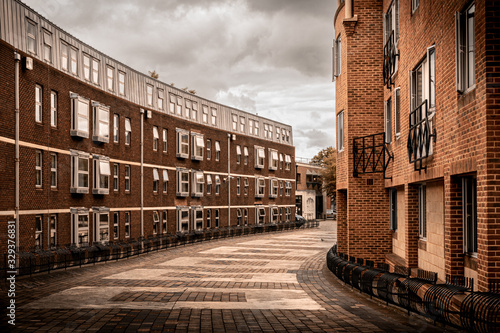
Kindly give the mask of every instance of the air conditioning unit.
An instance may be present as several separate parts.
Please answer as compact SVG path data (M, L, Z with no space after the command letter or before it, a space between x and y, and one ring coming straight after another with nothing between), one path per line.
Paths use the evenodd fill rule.
M32 70L33 68L33 58L29 57L26 57L25 60L25 68L28 70Z

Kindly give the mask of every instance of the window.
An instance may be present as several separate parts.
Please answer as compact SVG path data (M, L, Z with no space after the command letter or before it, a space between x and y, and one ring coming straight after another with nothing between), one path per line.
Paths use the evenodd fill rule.
M337 116L337 142L338 152L342 152L344 149L344 111L341 111Z
M158 150L159 139L159 135L158 128L157 126L153 126L153 150L156 151Z
M255 177L256 183L256 190L255 197L260 198L264 197L265 193L265 178L261 177L257 177L256 179Z
M51 153L51 164L50 168L51 178L51 188L57 188L57 154L55 153Z
M206 146L207 154L207 160L210 160L211 158L211 140L209 139L207 139L207 148Z
M411 111L414 110L426 101L428 108L432 110L435 106L435 49L433 45L427 49L427 57L412 71L410 71L410 101ZM423 117L427 117L424 114Z
M189 194L189 170L185 169L182 169L178 168L177 171L177 196L182 197L187 197Z
M244 149L244 165L248 165L249 159L249 152L248 147L245 146Z
M278 194L279 182L277 178L272 178L270 181L270 198L274 198L278 197Z
M167 234L168 227L167 226L167 211L163 211L162 218L163 216L162 221L162 230L163 234Z
M286 222L290 222L291 220L291 209L292 208L288 207L286 209Z
M220 159L220 152L221 150L220 143L219 141L215 141L215 161L219 161Z
M419 186L418 190L418 194L419 216L418 214L419 222L419 238L426 240L426 227L427 229L426 220L426 186L427 185L423 184Z
M265 123L264 124L264 138L268 138L269 130L269 124Z
M163 129L163 152L165 153L167 152L168 144L168 131L167 129Z
M464 252L477 257L477 180L473 177L466 177L462 179L462 191L463 227L464 233L463 237L464 243Z
M249 225L248 224L248 210L249 209L245 208L243 210L243 221L245 226Z
M238 125L238 115L234 114L232 114L232 129L233 131L237 131Z
M56 127L57 125L57 104L58 100L57 96L57 92L53 91L51 91L51 98L50 102L51 106L51 125L52 127Z
M128 238L129 238L131 233L130 234L130 229L131 213L129 212L125 212L125 219L124 223L125 229L125 237Z
M240 117L240 132L245 133L245 119L244 117Z
M42 248L43 244L42 239L42 233L43 219L43 215L36 215L35 218L35 247L38 248Z
M206 195L211 194L212 186L212 180L211 175L207 175L206 184L207 185L206 188Z
M156 193L158 192L159 186L159 173L157 168L153 168L153 192Z
M291 192L292 186L291 181L286 181L285 184L285 196L291 196Z
M456 40L456 77L457 91L462 93L468 89L475 86L475 5L473 2L464 12L456 12L455 16Z
M131 143L131 122L130 118L125 118L125 145L130 145Z
M153 211L153 234L157 234L159 230L159 226L160 222L159 217L159 212L157 211Z
M220 177L219 175L215 175L215 194L218 195L220 194L220 190L221 184Z
M237 218L237 226L241 226L242 224L242 212L241 208L238 208L236 212Z
M36 187L40 188L41 186L42 188L42 178L43 172L42 167L43 161L42 157L43 155L42 151L38 150L36 150L35 153L35 160L36 180Z
M193 230L203 230L203 222L204 218L203 209L201 206L194 206L196 207L192 207L193 225Z
M109 241L109 208L103 207L93 207L94 223L94 241L102 243Z
M244 180L244 195L247 196L249 192L249 181L248 177L245 177Z
M204 148L204 138L202 134L195 133L191 133L192 141L192 154L191 159L194 160L203 160Z
M72 150L70 151L71 157L71 169L72 173L71 182L71 193L88 193L89 179L89 154Z
M215 126L217 125L217 109L215 108L211 108L211 123L214 127Z
M115 239L115 240L119 238L119 214L118 212L114 212L113 215L113 239Z
M189 156L189 131L181 129L176 129L177 133L177 157L180 158L188 158Z
M265 160L265 152L264 148L259 146L255 146L255 168L261 169L264 168Z
M178 96L175 98L177 99L176 112L177 115L182 115L182 97Z
M49 32L45 30L43 30L43 54L44 60L49 61L47 62L52 62L52 34Z
M193 120L198 120L198 103L196 102L192 102L192 106L191 117Z
M240 195L241 179L242 178L238 177L236 179L236 192L238 196Z
M256 224L264 224L265 222L265 218L266 214L265 209L264 207L256 207Z
M50 247L54 247L57 246L57 215L51 215L50 218L49 222L50 234Z
M91 81L96 84L100 83L99 82L99 61L96 59L88 55L84 54L83 56L84 62L83 60L84 66L84 76L86 80Z
M98 155L93 155L94 184L93 189L93 194L109 194L109 188L110 168L109 157Z
M192 103L191 100L186 99L185 102L185 116L188 120L191 116Z
M192 174L192 178L193 183L192 190L192 196L195 197L202 197L204 192L204 186L205 180L203 171L193 171Z
M177 227L177 231L180 232L187 232L189 229L189 208L185 207L177 207L177 223L178 221Z
M42 122L42 108L43 92L42 88L40 85L36 85L35 88L35 121L38 122Z
M168 187L168 183L169 179L168 176L168 172L165 168L163 171L163 192L166 193L167 193Z
M291 160L291 156L289 155L285 155L285 170L291 170L291 165L292 161Z
M411 0L412 8L412 13L418 8L419 4L419 0Z
M157 105L158 109L163 110L164 106L164 90L162 89L157 89Z
M99 62L97 59L93 58L92 61L92 81L94 84L98 84L99 82Z
M240 145L236 145L236 160L237 164L240 164L241 162L241 156L242 152L241 151L241 147Z
M394 98L394 106L395 126L395 131L396 139L398 139L400 135L400 126L401 128L400 121L400 89L399 87L395 89Z
M392 143L392 103L391 99L389 99L384 103L385 109L385 141L388 145Z
M274 207L270 207L270 211L271 223L275 223L275 224L279 222L279 211L278 207L272 206Z
M37 27L36 23L32 22L31 20L27 20L27 36L26 34L27 40L27 48L28 52L35 54L37 53L37 40L36 42L37 36Z
M282 141L285 142L286 140L286 129L282 128Z
M218 209L213 210L215 211L215 228L219 228L220 224L220 210Z
M147 96L147 105L149 106L153 106L153 86L148 84L147 86L146 84Z
M176 104L177 100L176 95L170 93L169 105L169 109L170 113L175 113Z
M207 209L206 212L206 216L207 228L211 228L211 209Z
M109 107L101 104L97 102L92 102L93 109L94 123L93 121L94 129L92 139L97 142L108 143L109 141Z
M392 230L396 231L397 229L397 190L393 188L389 190L390 208L390 230Z
M125 95L125 75L127 75L123 72L119 71L118 74L118 91L120 95Z
M332 69L333 73L332 77L332 81L335 81L335 78L339 76L341 73L341 38L340 33L336 40L335 38L333 41L332 53L333 55L332 60L333 58Z
M106 66L107 85L107 89L110 91L114 91L114 68L110 66Z
M84 138L89 138L89 100L78 95L79 94L70 93L71 103L71 129L70 133L72 136L76 136Z
M281 131L279 127L276 127L276 140L279 141L280 141L281 135L281 133L280 135Z
M75 75L79 74L78 73L78 49L74 48L75 47L70 47L71 63L71 73Z
M114 191L118 191L119 189L119 164L116 164L116 162L113 166L114 169L113 178L114 181L113 186Z
M91 69L90 60L90 56L89 56L85 54L83 56L83 64L84 78L89 81L90 81L90 67Z
M259 136L260 134L259 126L259 122L258 121L254 121L254 134L255 136Z
M131 186L131 182L130 178L131 174L131 169L130 165L125 165L124 182L125 191L128 191L129 193Z
M393 1L387 12L384 16L383 20L384 32L383 41L386 48L384 51L385 55L396 56L397 52L397 47L399 39L399 0L393 0ZM395 57L393 61L395 61L395 65L394 70L391 70L390 75L394 74L395 71L397 71L397 65L398 57Z
M277 150L271 149L269 149L269 170L277 170L278 168L278 154Z
M119 116L118 114L114 114L113 132L113 141L116 143L120 142L119 141Z
M85 208L70 208L72 222L71 226L72 228L71 238L71 242L77 246L84 246L89 244L89 210Z
M202 119L203 123L208 123L208 106L206 105L202 105L202 110L203 114L202 115Z
M280 194L278 195L283 196L284 182L285 181L280 181Z

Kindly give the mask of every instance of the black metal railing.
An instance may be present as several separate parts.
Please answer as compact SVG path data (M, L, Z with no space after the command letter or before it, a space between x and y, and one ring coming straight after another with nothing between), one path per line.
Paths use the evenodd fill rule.
M432 148L431 143L432 145L431 139L436 143L436 129L431 130L431 125L428 118L428 107L427 100L424 101L410 112L409 119L410 128L408 136L407 146L409 162L414 164L414 170L419 172L422 170L426 171L427 167L424 163L424 160L430 156Z
M383 173L386 179L385 173L390 161L393 157L386 144L385 139L385 133L380 133L361 137L353 138L353 155L354 167L353 176L356 177L360 174L373 173Z
M396 70L397 59L399 58L399 54L394 41L395 38L394 31L392 31L384 47L384 60L383 73L384 83L389 89L394 83L392 77Z

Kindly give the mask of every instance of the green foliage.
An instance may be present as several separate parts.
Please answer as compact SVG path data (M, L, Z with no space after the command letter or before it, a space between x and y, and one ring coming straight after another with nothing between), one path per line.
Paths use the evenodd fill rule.
M322 166L323 168L321 175L323 180L323 184L322 189L326 192L328 196L335 197L336 195L336 161L337 153L336 149L330 146L322 150L312 158L311 163L313 163Z

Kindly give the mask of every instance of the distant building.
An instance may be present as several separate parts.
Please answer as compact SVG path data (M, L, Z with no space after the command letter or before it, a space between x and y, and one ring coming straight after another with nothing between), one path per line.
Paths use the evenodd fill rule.
M18 241L23 250L42 249L67 245L84 246L96 243L119 242L134 238L220 227L295 220L295 161L292 128L288 125L225 106L189 93L142 74L102 53L67 33L17 0L0 0L0 124L0 252L5 253L8 232L13 226L7 222L18 220ZM19 147L19 174L16 173L16 147ZM19 139L15 137L19 125Z
M320 166L306 163L296 162L296 191L295 195L296 201L296 213L302 216L308 220L325 218L326 209L331 209L332 203L331 199L322 188L323 182L321 174L323 168Z

